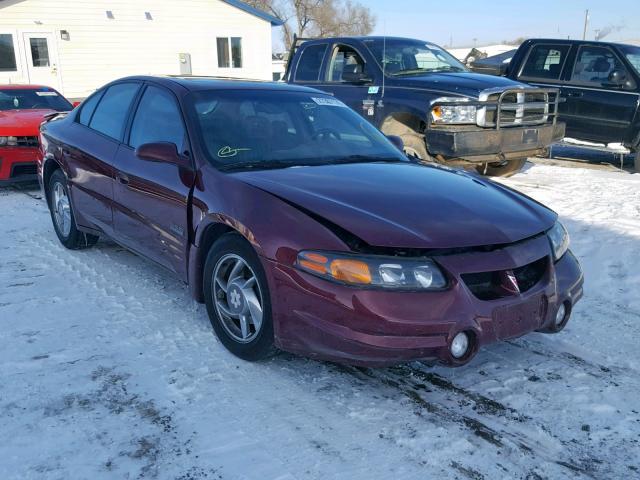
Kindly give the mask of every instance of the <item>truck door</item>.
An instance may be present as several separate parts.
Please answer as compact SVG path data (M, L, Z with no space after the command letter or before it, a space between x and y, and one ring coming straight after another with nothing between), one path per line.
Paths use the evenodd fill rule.
M188 206L193 180L193 173L185 171L183 167L161 161L150 161L137 157L135 149L143 144L157 142L172 142L181 154L188 152L185 125L175 96L164 88L148 85L142 95L132 121L129 136L120 146L116 156L116 180L114 188L114 224L116 237L121 243L177 273L181 278L185 279L189 239Z
M371 64L367 62L364 55L352 46L341 44L336 44L332 48L325 66L322 83L317 87L332 94L375 125L377 124L376 120L379 116L377 111L380 107L377 102L379 87L375 85L375 70Z
M567 136L601 143L622 143L631 125L637 106L639 95L634 91L636 87L631 75L615 51L606 46L581 45L578 49L568 80L563 88L566 99Z

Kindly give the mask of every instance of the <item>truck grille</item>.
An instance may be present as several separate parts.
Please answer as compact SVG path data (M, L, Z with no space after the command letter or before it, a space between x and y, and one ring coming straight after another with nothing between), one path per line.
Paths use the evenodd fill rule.
M478 298L482 300L492 300L509 296L514 295L514 293L504 288L501 271L492 271L490 272L485 272L462 274L461 277L471 292ZM517 280L518 287L521 293L525 293L532 288L542 279L548 268L548 257L544 257L540 259L523 266L514 269L510 271Z
M559 93L558 89L519 88L500 91L487 90L481 93L479 100L487 105L478 107L477 125L481 127L493 127L497 128L517 126L538 125L550 122L555 123L558 112Z
M39 145L39 140L37 136L20 136L16 137L16 146L21 147L38 147Z

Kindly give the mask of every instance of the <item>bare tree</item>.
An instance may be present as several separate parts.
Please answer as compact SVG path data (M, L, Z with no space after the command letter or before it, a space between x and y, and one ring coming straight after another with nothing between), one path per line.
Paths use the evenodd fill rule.
M300 37L308 36L313 37L326 36L367 35L375 28L376 19L369 8L353 0L244 0L247 4L276 16L284 21L283 30L283 41L286 49L289 49L293 41L294 33Z

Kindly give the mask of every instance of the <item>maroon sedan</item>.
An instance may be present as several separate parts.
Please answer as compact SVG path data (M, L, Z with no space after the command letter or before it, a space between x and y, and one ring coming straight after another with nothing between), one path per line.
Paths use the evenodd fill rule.
M249 361L264 358L278 349L351 364L384 365L415 359L436 358L452 366L467 363L481 346L535 331L558 332L566 325L573 306L582 294L583 276L578 262L568 248L569 236L554 212L521 194L470 173L434 165L418 165L398 151L397 139L388 139L340 101L316 90L291 85L191 78L130 77L112 83L94 93L78 109L41 126L43 161L39 171L57 235L64 246L74 249L92 246L101 234L162 265L188 283L195 299L206 304L211 323L222 343L233 353Z

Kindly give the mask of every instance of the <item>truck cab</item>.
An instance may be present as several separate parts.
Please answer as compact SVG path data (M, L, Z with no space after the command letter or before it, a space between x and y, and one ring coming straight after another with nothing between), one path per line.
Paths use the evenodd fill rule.
M509 175L519 170L528 157L542 153L550 144L564 137L564 125L557 121L559 97L557 88L535 87L506 78L472 73L460 62L439 46L425 41L392 37L344 37L316 39L295 39L285 76L287 82L314 87L330 93L355 110L384 133L401 137L406 153L424 160L472 167L487 175Z
M511 79L525 82L541 87L557 87L566 101L560 104L559 119L566 123L566 136L584 141L608 144L613 143L621 144L632 151L637 151L640 144L640 47L636 46L592 41L545 39L529 39L521 45L506 68L506 76Z

